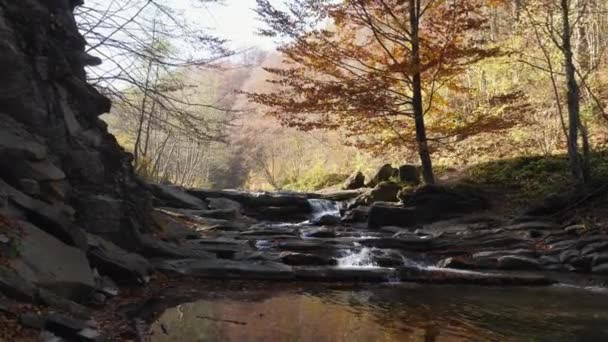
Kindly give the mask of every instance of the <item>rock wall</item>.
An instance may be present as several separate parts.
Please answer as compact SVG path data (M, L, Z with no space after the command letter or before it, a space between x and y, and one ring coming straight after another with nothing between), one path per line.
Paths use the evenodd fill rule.
M86 231L103 236L124 247L133 248L137 246L139 233L148 227L149 197L145 188L135 177L131 165L131 156L123 151L98 116L110 110L111 102L86 82L85 66L102 62L85 53L85 41L78 32L73 13L75 7L82 3L77 0L0 0L0 214L30 222L68 244L86 249Z

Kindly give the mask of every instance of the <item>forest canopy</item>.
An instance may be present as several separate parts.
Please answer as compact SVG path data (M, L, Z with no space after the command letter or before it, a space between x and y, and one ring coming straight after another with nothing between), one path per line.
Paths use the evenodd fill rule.
M278 50L232 49L229 43L205 31L206 23L189 21L167 1L122 2L131 9L116 8L105 12L84 8L79 18L82 29L97 39L96 47L107 57L117 59L106 51L125 50L120 56L132 56L130 64L120 60L114 68L96 69L91 75L115 102L113 113L107 120L122 144L134 153L137 171L147 179L184 185L229 188L314 190L338 183L355 170L369 172L383 163L422 165L425 182L432 183L448 168L462 168L491 160L537 155L568 155L571 177L581 186L591 179L590 154L605 149L608 92L602 85L607 79L608 3L591 0L452 0L355 0L351 1L307 0L276 1L258 0L255 11L260 21L259 34L274 38ZM147 27L146 35L113 35L108 39L102 38L113 26L124 27ZM122 15L128 24L110 18L112 11L134 15ZM207 52L199 55L188 53L197 50Z

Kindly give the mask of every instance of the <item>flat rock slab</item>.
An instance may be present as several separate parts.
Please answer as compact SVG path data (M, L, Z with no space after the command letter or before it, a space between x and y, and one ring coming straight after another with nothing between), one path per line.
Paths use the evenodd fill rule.
M158 184L149 184L149 188L153 195L163 202L171 206L190 209L206 210L208 207L206 203L200 199L187 193L187 192L178 187Z
M142 249L141 253L146 257L171 258L179 259L188 258L213 258L216 256L210 253L202 246L193 241L186 241L180 245L159 240L154 237L146 235L142 235L141 239Z
M148 274L151 266L145 258L137 254L128 252L108 241L102 238L92 234L88 234L87 237L89 248L87 254L93 267L97 268L101 274L109 277L115 281L121 283L143 283L147 282Z
M524 222L511 225L503 228L506 230L533 230L531 229L538 230L554 230L560 228L559 226L552 222L542 221L530 221L528 222Z
M424 237L416 238L382 238L362 239L358 242L363 246L380 248L387 249L414 250L414 251L423 250L429 250L433 244L433 239L429 237L430 238L422 238Z
M239 262L222 259L199 260L195 259L185 259L181 260L167 260L159 262L155 267L162 272L175 273L191 276L207 278L234 279L280 280L289 280L294 279L295 275L293 269L289 266L279 263L268 261L253 261Z
M396 270L391 268L369 267L298 267L294 267L296 279L306 281L348 282L356 282L377 283L388 282L392 280L398 279Z
M403 267L399 269L399 276L402 281L412 282L442 284L463 284L493 286L544 286L554 284L555 281L544 276L530 275L525 275L514 273L486 273L471 271L467 271L444 268L429 268Z
M69 299L79 299L89 294L95 287L94 277L85 253L81 250L67 245L40 229L24 221L18 222L23 229L24 235L21 241L21 246L19 256L11 261L11 267L23 278L33 283L51 290Z

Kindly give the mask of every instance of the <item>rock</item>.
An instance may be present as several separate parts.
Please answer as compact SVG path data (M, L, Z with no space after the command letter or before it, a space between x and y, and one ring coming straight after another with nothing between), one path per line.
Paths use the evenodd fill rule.
M176 213L156 208L151 214L152 220L155 225L155 231L158 231L166 240L175 241L200 238L200 233L187 226L183 221L181 215L176 215ZM210 229L216 225L215 224L211 224L208 226Z
M367 206L358 206L353 209L346 212L343 217L342 221L348 223L352 223L367 222L369 214L371 207Z
M345 190L337 191L333 190L316 193L309 194L308 197L310 199L322 199L336 202L340 202L352 200L362 194L366 190L362 189L358 189L356 190Z
M466 187L443 187L431 185L425 185L406 195L401 200L405 205L392 205L380 202L373 205L370 211L368 221L368 226L373 229L385 226L392 226L409 227L431 223L464 214L476 211L480 211L488 208L488 203L484 196L474 189Z
M146 283L151 267L147 260L137 254L128 252L110 242L92 234L87 234L89 248L87 254L92 267L96 268L102 275L105 275L120 283L134 284L139 283Z
M395 175L395 169L390 164L386 164L382 166L371 176L370 180L366 186L372 188L381 183L382 182L389 181L392 176Z
M441 268L464 269L468 269L479 268L478 266L473 264L469 261L465 260L461 258L453 257L449 257L439 261L436 265L437 267Z
M156 184L149 184L148 187L153 194L161 203L164 206L179 208L192 209L205 210L209 208L206 203L200 199L187 193L187 192L175 186Z
M67 298L79 300L90 294L93 290L95 285L91 268L84 252L76 248L66 245L52 236L32 225L22 221L19 223L23 230L24 234L20 243L21 247L18 257L10 261L11 265L21 277L37 285L49 289Z
M412 165L403 165L398 168L399 179L401 182L410 184L414 185L418 185L420 182L420 170L418 166Z
M274 238L277 236L289 236L292 238L297 238L298 236L294 229L276 229L260 227L260 228L257 227L251 230L240 232L239 236L251 238L249 237L261 237Z
M96 324L91 321L86 321L81 319L77 319L69 316L57 313L51 313L46 317L45 326L46 329L55 335L66 339L70 341L74 341L89 342L104 340L101 334L97 329Z
M527 249L516 249L514 250L498 250L478 252L473 254L471 258L496 258L504 256L509 256L529 258L536 258L538 253L534 251Z
M38 294L39 302L49 307L59 311L64 312L79 318L88 319L92 314L91 310L75 302L65 298L58 295L53 292L40 288Z
M462 214L481 211L490 207L487 199L483 193L479 189L465 185L449 186L425 185L417 188L412 192L408 193L403 193L401 200L405 206L411 206L423 208L447 214Z
M535 270L540 268L540 262L536 259L531 258L522 256L512 255L505 255L507 256L502 256L497 259L498 263L498 268L508 270Z
M205 218L209 218L223 220L237 220L240 216L240 212L233 209L223 209L203 210L181 209L174 209L174 211L184 214L188 216L197 216Z
M296 207L309 213L311 210L308 199L305 195L296 193L271 193L265 192L255 193L233 190L225 190L217 191L211 190L193 189L188 191L188 193L198 198L207 200L209 198L224 198L232 200L242 205L245 211L250 210L254 212L256 208L277 207Z
M72 209L66 206L53 206L28 196L15 189L0 179L0 193L6 193L10 200L29 214L28 219L36 223L48 233L64 242L82 249L86 249L86 237L83 231L74 225L72 221Z
M20 315L19 320L20 324L26 327L38 330L40 330L44 329L46 322L44 317L37 314L31 313L25 313Z
M608 252L602 252L604 253L600 253L592 255L592 266L596 266L601 264L608 263Z
M595 253L603 252L608 250L608 241L603 241L605 242L599 242L591 243L583 247L580 254L584 256Z
M424 251L430 249L433 244L433 240L430 238L419 237L399 238L392 238L380 238L362 239L357 242L363 246L380 248L385 249L394 249L412 251Z
M577 250L572 250L567 250L561 253L559 257L560 262L566 264L564 263L568 263L574 259L578 258L580 256L580 252Z
M337 260L330 258L326 258L319 256L311 254L307 254L288 252L282 252L279 256L280 261L287 265L294 266L316 266L337 265Z
M170 273L176 273L184 275L208 278L231 279L246 279L269 280L292 280L294 277L294 270L289 266L279 263L267 261L259 261L239 262L221 259L210 259L206 260L188 259L176 260L163 261L156 265L157 269L163 272Z
M47 331L42 331L40 334L40 339L39 337L40 342L65 342L65 340L58 336L57 336L51 332Z
M5 120L0 127L1 134L0 135L0 155L4 161L8 155L14 158L24 158L30 160L44 160L47 156L47 149L41 140L30 133L17 123L11 120Z
M426 212L422 212L418 209L414 207L404 207L398 204L379 202L375 202L370 208L368 214L368 227L371 229L377 229L384 226L410 227L429 222L432 218Z
M465 284L491 286L545 286L555 284L554 280L541 276L532 275L510 274L485 273L470 271L443 269L426 269L414 267L402 267L398 269L401 281L441 284Z
M370 204L374 202L398 202L397 194L401 191L401 186L393 182L381 182L373 189L369 193L369 200L366 202Z
M146 191L137 183L128 155L108 132L97 116L110 110L110 101L88 84L84 66L93 60L84 53L85 43L74 20L74 1L61 1L50 4L40 0L13 2L2 0L0 15L0 46L3 50L0 65L3 81L0 87L0 163L2 181L41 201L37 202L11 193L11 200L26 211L29 220L43 230L65 242L86 249L86 240L65 223L78 227L85 227L86 217L72 213L65 217L60 213L68 207L81 207L81 199L89 194L110 195L124 201L129 212L116 228L119 232L133 230L145 225ZM31 180L38 182L40 193ZM80 155L91 156L84 160Z
M342 188L345 190L354 190L362 188L365 186L365 177L363 173L359 171L357 171L350 175L345 181Z
M278 242L275 246L278 250L286 251L301 252L313 252L334 251L339 247L323 241L314 240L316 241L306 240L291 240L287 241Z
M33 303L36 302L37 290L36 286L19 276L15 271L4 266L0 265L0 293L1 293L17 300Z
M174 258L176 259L191 258L211 259L216 257L215 256L207 251L194 241L188 241L184 242L179 245L159 240L149 235L142 235L141 241L142 245L142 249L141 252L143 256L150 258Z
M229 239L220 238L216 239L204 239L192 241L192 243L198 243L198 249L199 249L208 253L213 253L216 257L224 259L233 259L237 253L244 253L252 251L252 249L248 241L242 240L235 240Z
M604 264L599 264L592 267L592 273L601 274L608 274L608 263L602 263Z
M309 281L320 281L343 282L357 282L378 283L387 282L397 278L395 270L390 268L364 268L356 267L352 268L342 267L315 267L311 266L309 267L294 267L296 280Z
M554 230L559 228L559 226L552 222L542 221L528 221L524 222L515 224L504 227L505 230Z
M312 228L310 229L302 230L302 234L306 237L311 238L332 238L336 237L336 233L335 230L326 228Z
M40 195L40 186L39 182L33 179L25 178L23 178L19 180L19 189L26 194L30 196L36 196Z
M106 195L85 195L80 199L80 203L77 209L78 215L87 221L84 227L88 232L103 237L124 248L134 249L139 247L139 231L131 230L124 230L120 228L125 226L125 222L132 214L129 210L129 205L126 201Z
M212 209L231 210L236 213L237 217L241 215L243 211L241 204L235 201L225 198L206 198L209 204L209 208Z
M328 214L312 219L311 222L313 225L322 226L333 226L341 224L341 218L335 215L331 214Z

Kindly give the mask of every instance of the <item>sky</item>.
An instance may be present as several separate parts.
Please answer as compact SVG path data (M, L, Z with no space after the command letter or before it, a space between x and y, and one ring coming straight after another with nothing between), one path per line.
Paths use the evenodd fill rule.
M275 45L271 39L259 36L255 33L261 24L257 19L256 14L253 10L256 5L256 0L223 0L223 5L213 4L201 5L197 4L196 0L173 0L176 6L183 8L186 15L190 20L207 27L218 36L230 40L233 48L238 49L256 47L263 49L270 50L274 49ZM281 4L283 0L272 0L271 3Z

